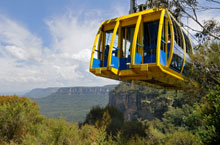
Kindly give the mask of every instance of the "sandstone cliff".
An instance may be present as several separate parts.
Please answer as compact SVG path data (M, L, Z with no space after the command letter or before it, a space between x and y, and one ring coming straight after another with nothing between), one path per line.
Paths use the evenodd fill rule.
M155 117L160 119L162 116L162 114L168 110L169 106L171 106L173 101L169 97L165 95L164 90L160 90L141 86L137 86L136 85L134 89L132 89L129 83L122 83L119 85L109 93L109 104L114 106L121 110L124 114L125 119L127 120L131 120L135 118L145 119L149 120L153 120Z

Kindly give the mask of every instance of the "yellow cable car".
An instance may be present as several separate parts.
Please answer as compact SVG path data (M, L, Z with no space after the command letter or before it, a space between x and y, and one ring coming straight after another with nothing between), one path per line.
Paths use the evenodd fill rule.
M138 83L145 84L150 84L157 87L162 87L176 89L181 89L186 88L184 73L190 68L191 61L189 56L193 53L193 49L191 41L187 34L167 9L158 8L156 9L151 9L105 21L101 25L96 36L92 51L90 65L90 71L97 76L124 81L129 81L133 80Z

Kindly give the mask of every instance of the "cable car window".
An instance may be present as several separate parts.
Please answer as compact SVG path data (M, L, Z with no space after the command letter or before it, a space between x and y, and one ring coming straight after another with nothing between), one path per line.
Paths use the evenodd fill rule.
M156 55L156 53L157 40L158 32L159 22L158 20L156 21L144 23L144 56L149 56Z
M132 50L132 45L133 39L135 28L134 26L130 27L127 27L122 29L123 37L123 46L124 50L123 51L123 55L124 57L128 57L130 54L131 48Z
M109 30L111 31L106 31L105 34L105 49L104 47L105 51L104 49L105 53L105 56L107 56L109 52L109 49L112 38L113 32L113 30ZM113 48L112 51L113 49L112 54L113 56L117 56L118 48L118 33L116 33L115 40L114 41Z
M161 51L162 49L165 53L167 51L165 50L166 44L166 35L165 31L166 27L166 21L164 20L162 32L162 35L161 40L162 38L161 43Z
M180 28L178 24L172 19L174 18L170 19L172 20L174 31L174 37L175 35L174 39L175 37L175 41L183 50L183 40Z
M98 41L97 41L95 49L93 58L96 59L101 59L101 50L102 40L101 42L102 38L102 34L100 31L99 36ZM100 43L100 44L99 45L99 43Z
M169 59L170 53L171 39L171 33L170 26L170 22L168 20L168 38L167 51L167 61Z
M172 68L176 71L180 73L181 72L182 64L183 64L184 52L175 47L174 46L174 50L172 60L170 65L171 67Z
M192 50L190 43L189 37L185 34L185 33L184 31L184 35L186 47L186 53L190 54L191 52L191 48Z

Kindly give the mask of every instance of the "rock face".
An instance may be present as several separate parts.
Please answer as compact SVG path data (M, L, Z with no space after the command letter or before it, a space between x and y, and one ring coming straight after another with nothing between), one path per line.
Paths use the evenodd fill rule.
M58 89L55 93L58 95L69 95L69 96L74 94L75 95L90 94L90 93L98 95L107 95L112 88L102 87L65 87L67 88L62 88Z
M119 93L115 91L111 91L109 95L109 104L114 106L120 109L124 114L124 116L126 120L130 120L135 117L134 116L137 111L141 109L141 101L136 92L132 90L127 90L129 91L123 91Z
M78 95L88 94L90 93L99 95L102 94L108 94L110 90L111 90L116 86L114 85L106 85L108 86L98 87L72 87L56 88L37 88L32 90L24 95L25 96L31 98L41 98L49 96L52 94L67 95L77 94Z
M149 88L140 86L136 86L133 90L130 85L131 84L124 83L123 83L119 85L109 93L109 105L112 105L116 107L124 113L124 118L127 120L131 120L135 118L147 119L148 120L153 120L155 117L160 118L162 113L168 110L169 106L172 104L172 100L168 98L163 96L164 95L161 96L160 92L156 89Z

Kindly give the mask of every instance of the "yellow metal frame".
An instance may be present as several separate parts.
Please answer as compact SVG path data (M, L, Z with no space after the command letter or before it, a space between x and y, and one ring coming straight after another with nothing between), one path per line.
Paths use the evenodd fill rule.
M136 25L134 34L133 39L132 45L131 58L131 69L132 67L135 63L135 54L137 43L138 34L141 22L142 19L142 15L139 15L138 18Z
M171 19L170 14L168 10L166 10L169 24L170 28L171 35L170 46L170 53L167 63L167 67L171 67L170 66L172 60L174 49L174 40L175 42L174 37L174 32L173 25Z
M114 29L112 36L112 38L109 49L108 58L107 65L107 67L110 71L111 65L112 51L114 43L115 37L119 27L120 22L118 21L117 21L115 26Z
M180 73L182 74L184 67L186 55L186 49L185 40L182 27L175 19L172 15L173 14L170 14L173 19L177 24L180 29L181 34L183 42L184 56L184 58L182 64ZM173 56L173 53L172 54Z
M165 10L165 8L161 13L160 21L159 26L158 35L157 44L157 48L156 53L157 51L156 56L156 63L158 67L159 67L161 71L178 79L183 80L184 80L182 75L180 75L177 73L171 73L171 72L166 70L161 66L160 61L160 53L161 41L162 29L164 20ZM172 54L170 53L172 56L173 54L172 52ZM173 49L173 48L174 47L170 48Z
M159 23L158 34L157 41L156 56L156 64L159 65L160 65L160 56L161 42L162 33L164 18L165 12L165 8L164 10L162 10Z
M101 29L104 23L103 21L96 35L95 40L93 46L91 57L90 61L91 59L90 64L90 71L92 69L93 61L95 50L98 39L99 38Z

